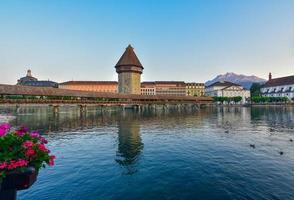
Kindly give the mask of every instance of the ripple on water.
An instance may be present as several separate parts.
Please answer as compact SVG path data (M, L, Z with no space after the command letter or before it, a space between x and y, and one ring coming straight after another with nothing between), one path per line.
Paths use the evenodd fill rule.
M28 190L19 192L19 199L126 199L275 199L294 199L294 143L288 140L293 136L294 113L293 109L258 107L260 108L209 108L189 113L170 112L152 113L143 112L139 114L128 111L124 113L112 112L103 114L93 111L81 116L77 110L68 110L56 117L44 111L40 112L36 115L15 116L16 118L10 120L12 124L17 125L24 123L29 125L32 129L41 130L50 143L50 147L57 156L56 166L41 171L36 184ZM284 151L283 155L279 155L279 151ZM254 143L255 149L249 146Z

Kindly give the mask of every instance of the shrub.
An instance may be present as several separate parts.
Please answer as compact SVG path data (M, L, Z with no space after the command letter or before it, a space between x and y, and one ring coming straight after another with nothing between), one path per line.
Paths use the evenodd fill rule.
M46 166L46 164L50 166L54 165L55 156L50 154L50 150L46 148L47 141L44 137L40 136L38 132L30 132L27 128L23 126L11 132L11 126L8 124L1 124L0 127L0 182L6 176L7 172L14 171L23 171L27 167L31 166L38 170L41 168Z
M254 96L256 97L251 97L251 101L255 103L268 103L266 102L280 103L284 102L285 103L289 101L290 100L286 97L268 97Z

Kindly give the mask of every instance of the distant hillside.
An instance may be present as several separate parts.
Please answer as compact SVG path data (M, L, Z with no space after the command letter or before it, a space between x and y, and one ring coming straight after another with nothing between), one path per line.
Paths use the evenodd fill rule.
M206 82L205 85L209 85L219 81L227 81L242 85L244 87L248 89L251 87L252 83L262 83L266 82L266 80L252 75L253 76L248 76L239 74L231 73L225 73L227 74L219 75L213 79Z

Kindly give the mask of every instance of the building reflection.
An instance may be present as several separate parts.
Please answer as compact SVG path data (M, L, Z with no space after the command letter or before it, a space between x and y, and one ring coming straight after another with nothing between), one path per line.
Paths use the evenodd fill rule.
M118 148L116 162L120 164L122 166L127 170L127 174L131 174L136 173L137 169L136 168L136 164L139 159L140 156L144 146L140 135L140 125L139 121L133 118L132 115L123 115L118 121Z

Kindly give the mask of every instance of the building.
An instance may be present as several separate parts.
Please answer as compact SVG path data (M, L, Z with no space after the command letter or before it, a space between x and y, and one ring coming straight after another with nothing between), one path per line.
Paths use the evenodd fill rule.
M59 84L59 88L63 89L76 90L87 91L100 92L117 93L118 91L118 83L115 81L68 81Z
M17 81L17 85L31 86L38 87L49 87L58 88L58 83L48 80L40 80L40 81L36 78L32 76L32 75L30 68L27 72L26 76L21 78Z
M179 81L155 81L153 82L142 82L141 87L141 94L144 95L161 95L180 96L186 96L186 86L185 82Z
M141 94L141 75L144 69L138 58L133 50L133 46L132 48L130 44L121 57L116 65L115 64L116 71L118 74L118 91L119 93L132 94Z
M156 95L163 95L180 96L186 96L186 86L185 82L179 81L157 81L155 82L156 88Z
M247 100L247 98L250 98L250 91L245 89L241 85L230 82L224 81L218 81L220 82L216 82L210 85L205 88L205 94L206 96L219 97L235 97L239 96L242 97L242 103L245 103Z
M189 96L204 96L205 92L205 87L204 83L186 83L186 95Z
M269 73L269 78L267 82L261 87L261 92L262 96L273 97L287 97L291 100L294 96L294 76L290 76L277 78L273 79L271 73Z
M155 82L142 82L141 85L141 94L144 95L156 95L156 87Z

